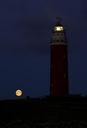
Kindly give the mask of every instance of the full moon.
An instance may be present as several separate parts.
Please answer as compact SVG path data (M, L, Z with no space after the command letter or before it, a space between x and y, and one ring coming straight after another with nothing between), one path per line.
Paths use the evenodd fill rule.
M22 92L19 88L17 91L16 89L16 96L22 96L23 93Z

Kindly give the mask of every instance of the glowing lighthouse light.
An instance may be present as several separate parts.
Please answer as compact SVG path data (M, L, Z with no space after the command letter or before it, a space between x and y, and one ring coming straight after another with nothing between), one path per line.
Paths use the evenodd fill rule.
M54 30L57 31L63 31L63 29L64 31L63 26L55 26Z
M20 97L20 95L21 97L23 93L22 90L18 89L17 91L16 89L16 96Z

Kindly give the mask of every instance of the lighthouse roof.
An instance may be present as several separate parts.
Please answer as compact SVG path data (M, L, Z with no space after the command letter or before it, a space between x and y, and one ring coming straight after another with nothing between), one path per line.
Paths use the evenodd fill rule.
M61 22L61 18L60 17L56 17L56 22L55 26L63 26Z
M61 24L62 23L58 21L55 25L56 26L64 26Z

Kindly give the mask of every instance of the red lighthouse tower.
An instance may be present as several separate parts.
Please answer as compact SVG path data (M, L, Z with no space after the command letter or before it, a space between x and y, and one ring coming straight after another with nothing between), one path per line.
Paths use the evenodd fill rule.
M51 66L50 64L51 69L50 69L51 71L50 74L51 72L50 77L50 95L53 96L64 96L68 95L68 64L67 49L67 44L66 35L64 27L61 23L60 19L57 19L57 23L54 26L52 32L52 39L50 44L51 52Z

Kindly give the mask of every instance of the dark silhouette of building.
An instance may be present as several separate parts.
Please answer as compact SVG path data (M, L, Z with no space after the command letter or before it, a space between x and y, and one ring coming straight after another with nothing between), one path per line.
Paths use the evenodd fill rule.
M50 79L50 95L53 96L63 96L68 95L68 66L67 51L67 45L66 34L64 26L62 25L59 19L57 19L57 23L54 26L52 30L52 39L50 44L51 52L51 72L50 76L51 74Z
M39 128L37 127L44 128L67 128L81 128L79 127L86 128L87 126L87 97L75 96L69 96L67 97L45 97L41 99L40 98L36 99L24 99L12 100L0 101L0 128Z

